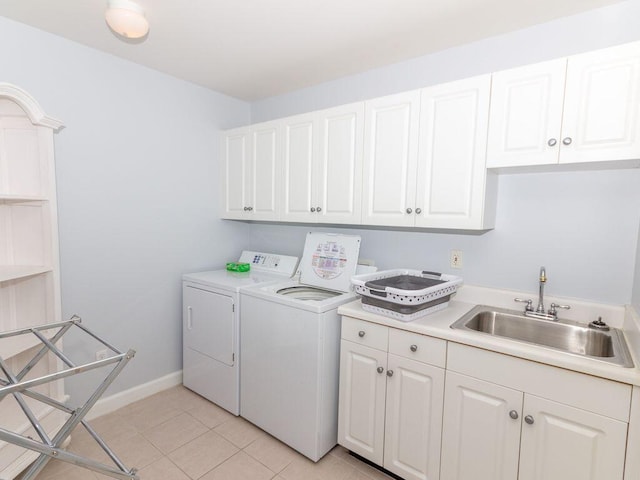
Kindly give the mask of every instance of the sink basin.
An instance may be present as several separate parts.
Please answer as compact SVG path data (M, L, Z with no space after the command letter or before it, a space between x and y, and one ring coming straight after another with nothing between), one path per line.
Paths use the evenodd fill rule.
M554 322L527 317L516 311L485 306L477 306L460 319L450 326L454 329L461 329L551 348L571 354L578 355L603 361L625 367L634 367L622 332L618 329L612 328L608 331L597 330L575 322L559 320Z

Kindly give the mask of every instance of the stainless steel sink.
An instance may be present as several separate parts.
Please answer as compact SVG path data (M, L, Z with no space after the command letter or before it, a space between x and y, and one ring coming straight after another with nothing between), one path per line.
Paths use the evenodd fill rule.
M571 354L578 355L603 361L625 367L630 367L634 366L622 333L619 329L612 328L607 331L602 331L574 322L561 320L555 321L543 320L527 317L516 311L479 305L475 307L463 317L451 325L451 328L472 331L551 348Z

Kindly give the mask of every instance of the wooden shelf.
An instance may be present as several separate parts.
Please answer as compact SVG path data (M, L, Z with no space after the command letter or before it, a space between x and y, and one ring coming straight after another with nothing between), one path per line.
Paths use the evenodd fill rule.
M28 277L45 273L52 271L51 267L40 265L16 265L14 266L0 266L0 282L4 282Z

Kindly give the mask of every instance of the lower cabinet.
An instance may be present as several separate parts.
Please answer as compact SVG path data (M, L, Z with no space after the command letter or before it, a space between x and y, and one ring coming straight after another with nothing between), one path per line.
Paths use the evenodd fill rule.
M560 480L576 479L607 480L622 480L625 455L627 424L621 421L453 372L447 372L443 433L442 478L454 480Z
M435 480L439 478L440 462L440 445L444 384L444 369L436 364L444 362L446 346L444 341L387 328L382 326L345 318L343 322L341 353L338 443L361 456L408 480ZM425 355L429 356L436 365L424 362ZM431 343L437 344L435 356Z
M568 370L343 316L341 352L338 444L407 480L630 480L624 476L632 389L629 385Z

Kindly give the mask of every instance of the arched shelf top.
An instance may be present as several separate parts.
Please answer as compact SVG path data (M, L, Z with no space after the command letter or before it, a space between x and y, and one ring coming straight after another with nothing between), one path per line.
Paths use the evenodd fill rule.
M12 84L0 82L0 98L5 98L13 101L19 105L26 113L33 124L48 127L55 131L59 130L65 126L60 121L46 115L36 100L32 96L22 89Z

